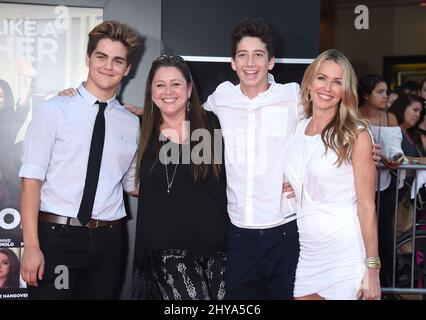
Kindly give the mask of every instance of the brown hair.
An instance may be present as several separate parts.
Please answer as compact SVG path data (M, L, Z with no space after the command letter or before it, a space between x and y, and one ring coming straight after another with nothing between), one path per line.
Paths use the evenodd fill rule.
M116 21L111 20L105 21L95 27L89 34L89 39L87 47L87 55L90 57L97 45L100 40L105 39L109 39L113 41L120 41L127 49L127 64L131 64L135 56L137 50L141 43L140 38L137 32L125 24Z
M320 68L326 61L332 61L338 64L343 69L342 86L342 97L338 104L336 114L321 133L321 137L325 145L325 149L331 148L338 156L337 163L339 167L345 161L349 160L359 132L368 128L367 122L363 120L359 117L357 91L357 80L355 72L346 56L333 48L322 53L309 65L304 74L301 86L301 97L304 108L304 113L306 117L311 117L313 112L312 102L310 96L310 91L309 87L317 75Z
M156 145L157 154L157 158L152 167L159 161L158 154L160 150L160 127L163 121L160 110L152 100L152 85L153 79L157 71L162 67L175 67L181 72L188 85L192 85L191 95L189 99L191 107L191 111L186 113L186 120L190 122L190 137L195 130L203 128L210 132L211 136L215 138L213 125L207 120L205 112L201 105L190 71L184 60L179 56L174 56L164 55L153 61L147 78L145 92L144 112L137 156L137 168L136 173L139 178L141 162L146 151L152 143ZM218 152L215 152L213 140L212 138L211 149L206 151L211 153L207 157L211 159L211 165L203 162L199 164L194 164L191 160L191 167L193 176L195 181L205 178L211 169L214 176L218 178L221 168L221 159L218 159ZM191 147L195 143L191 140Z
M263 19L257 18L245 18L236 24L233 29L231 34L232 56L235 58L237 47L239 42L245 37L252 37L259 38L261 42L265 44L268 53L268 57L269 61L274 56L273 41L273 36L271 28L267 25Z
M7 248L0 248L0 253L6 255L9 261L9 267L10 265L9 273L8 273L6 281L4 283L3 288L19 288L19 262L18 258L14 252L11 249Z

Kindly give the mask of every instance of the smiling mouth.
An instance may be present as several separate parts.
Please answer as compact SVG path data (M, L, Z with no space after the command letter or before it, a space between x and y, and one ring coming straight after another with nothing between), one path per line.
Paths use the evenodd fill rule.
M175 102L177 99L178 98L165 98L167 99L162 99L164 103L165 102L167 104L171 104Z
M333 98L333 96L327 95L320 93L317 94L320 99L327 102L332 100Z

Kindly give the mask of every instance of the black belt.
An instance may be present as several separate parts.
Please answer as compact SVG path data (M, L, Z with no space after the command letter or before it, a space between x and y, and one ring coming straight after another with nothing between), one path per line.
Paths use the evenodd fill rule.
M75 226L80 227L84 227L77 218L62 216L42 211L39 211L39 220L44 222L57 224ZM90 220L85 227L92 229L95 229L99 227L105 227L117 224L122 223L124 219L121 219L109 221L93 219Z

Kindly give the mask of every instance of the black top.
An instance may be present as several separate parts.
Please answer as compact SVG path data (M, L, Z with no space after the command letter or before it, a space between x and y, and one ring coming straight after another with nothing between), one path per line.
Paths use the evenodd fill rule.
M170 249L186 249L205 254L206 252L225 251L228 219L226 189L226 179L222 153L222 168L218 179L210 172L204 180L194 181L190 164L184 164L180 160L178 164L171 163L167 165L169 180L169 185L173 181L168 194L166 171L166 166L159 161L152 167L154 159L159 159L154 154L159 151L152 144L147 150L141 162L140 177L140 191L138 207L135 254L135 263L137 267L146 256ZM220 128L217 117L212 112L206 112L206 116L213 128ZM181 151L180 159L187 148L175 144L171 146ZM176 168L174 179L173 176Z

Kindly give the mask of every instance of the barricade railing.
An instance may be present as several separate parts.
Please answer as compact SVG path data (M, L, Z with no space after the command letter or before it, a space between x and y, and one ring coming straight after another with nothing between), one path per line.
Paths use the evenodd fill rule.
M393 293L397 298L407 294L406 298L410 299L410 296L416 299L423 298L418 295L426 295L426 231L419 228L422 224L426 226L426 222L418 222L418 199L419 183L424 184L426 181L423 176L419 182L419 172L426 169L426 165L416 164L403 164L398 169L393 171L396 175L394 207L393 246L392 273L391 286L382 286L382 293ZM412 225L410 230L403 234L398 235L398 214L400 203L399 195L400 175L401 170L406 170L406 174L413 173L409 176L415 177L408 191L411 197L413 187L415 191L415 196L412 200ZM379 215L381 202L380 196L380 192L377 192L376 205L377 218L380 219ZM389 170L382 164L377 165L378 170ZM377 190L380 190L380 175L378 173ZM423 261L420 265L418 261ZM403 253L404 249L407 252Z

